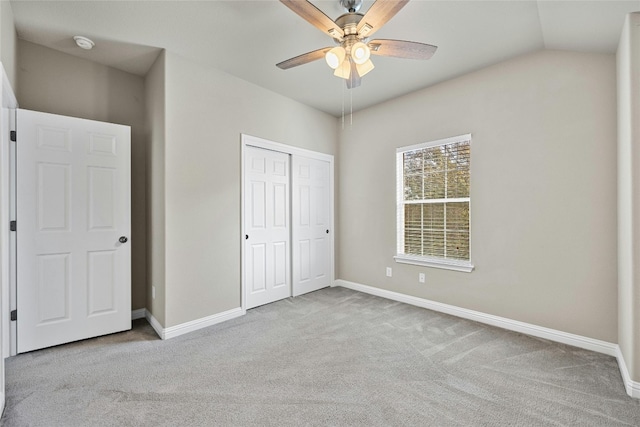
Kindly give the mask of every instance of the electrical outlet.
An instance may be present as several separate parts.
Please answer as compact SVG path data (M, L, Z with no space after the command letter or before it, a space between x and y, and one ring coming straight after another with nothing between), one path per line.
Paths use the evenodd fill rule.
M156 294L155 290L155 286L152 286L152 299L155 299L155 294Z
M419 273L419 282L421 283L425 283L426 277L425 279L425 274L423 273Z
M386 276L388 277L392 277L392 269L391 267L387 267L386 270Z

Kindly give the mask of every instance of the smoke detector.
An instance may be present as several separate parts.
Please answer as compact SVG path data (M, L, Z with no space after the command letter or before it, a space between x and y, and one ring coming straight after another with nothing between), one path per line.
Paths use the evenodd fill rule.
M90 50L96 45L93 41L86 37L80 36L74 36L73 38L77 45L79 47L86 50Z

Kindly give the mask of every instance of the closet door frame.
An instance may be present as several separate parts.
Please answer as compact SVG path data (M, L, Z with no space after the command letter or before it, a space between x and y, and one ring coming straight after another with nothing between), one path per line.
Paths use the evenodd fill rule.
M335 227L334 223L335 209L334 199L335 195L334 188L334 156L327 154L288 145L245 134L241 134L241 195L240 199L241 203L241 216L240 220L241 232L239 237L241 250L241 306L243 311L246 311L246 289L245 266L246 255L245 254L245 220L245 154L246 147L253 147L285 153L291 155L290 164L295 156L300 156L325 161L329 163L329 195L330 215L329 224L331 232L329 236L330 254L330 285L332 286L335 281ZM291 266L290 277L293 278L293 263L290 263ZM291 258L293 258L293 246L291 246ZM290 218L294 217L293 212L290 212ZM293 183L292 182L289 189L293 189ZM290 244L293 238L290 234Z

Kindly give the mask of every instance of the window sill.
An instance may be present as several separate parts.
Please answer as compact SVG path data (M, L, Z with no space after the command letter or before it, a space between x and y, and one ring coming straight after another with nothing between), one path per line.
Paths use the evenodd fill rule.
M443 269L470 273L474 269L474 265L467 261L442 260L435 258L428 258L400 254L393 257L397 263L409 264Z

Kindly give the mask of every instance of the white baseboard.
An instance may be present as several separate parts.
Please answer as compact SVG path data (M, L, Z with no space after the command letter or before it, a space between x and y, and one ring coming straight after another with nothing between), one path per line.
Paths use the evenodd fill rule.
M400 293L342 280L336 280L333 286L340 286L362 292L444 313L513 331L522 333L594 351L616 357L617 344L607 342L531 324L467 309Z
M159 336L163 340L172 338L210 326L245 315L246 311L239 307L223 312L170 327L164 328L152 314L145 310L146 314L144 316Z
M145 318L155 331L158 336L162 339L166 339L163 337L164 333L164 329L158 320L147 310L145 310Z
M621 374L626 391L628 395L634 398L640 398L640 382L633 381L630 376L624 357L619 346L617 346L617 352L616 356Z
M131 313L131 319L134 320L144 318L146 317L146 310L145 308L141 308L141 309L132 310Z

